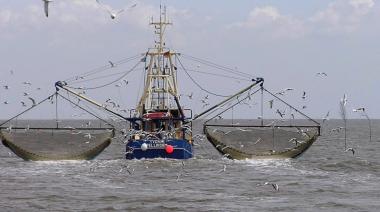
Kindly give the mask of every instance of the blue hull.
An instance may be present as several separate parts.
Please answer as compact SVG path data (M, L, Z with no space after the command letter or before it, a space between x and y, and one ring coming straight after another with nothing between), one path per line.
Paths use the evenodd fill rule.
M192 158L193 154L192 146L187 140L177 139L169 139L167 140L131 140L127 143L126 148L126 159L140 159L144 158L148 159L159 158L184 159ZM173 153L168 153L165 149L165 145L170 145L174 147ZM148 147L144 152L141 146L145 143Z

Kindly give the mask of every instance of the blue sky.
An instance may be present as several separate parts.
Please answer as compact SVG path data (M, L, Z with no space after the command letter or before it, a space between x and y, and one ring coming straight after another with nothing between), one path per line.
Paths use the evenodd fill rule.
M378 92L380 88L380 45L378 40L380 33L380 7L375 0L332 0L296 1L292 0L272 1L249 0L229 1L225 0L193 1L162 0L167 5L169 15L174 24L168 31L167 40L168 46L186 54L199 57L255 75L264 77L268 88L274 92L290 87L295 89L284 97L298 107L307 106L305 112L316 118L321 118L330 110L332 117L339 117L338 104L344 93L348 95L348 110L364 106L371 117L380 118L378 107L380 100ZM104 4L116 9L126 7L137 2L136 7L123 13L115 20L111 20L103 9L93 0L56 0L51 4L49 18L44 17L42 1L36 0L0 0L0 86L11 85L9 90L0 89L0 117L5 118L23 109L20 103L24 98L22 93L27 90L37 99L41 98L54 91L53 85L55 81L64 79L106 64L110 60L116 60L144 52L153 42L153 33L147 22L152 15L157 16L159 1L110 1L102 0ZM136 74L137 80L130 79L130 84L128 88L114 92L109 88L101 92L90 93L93 97L103 102L106 98L103 93L120 99L125 107L135 107L141 75ZM214 79L203 76L194 76L206 88L217 92L228 93L239 89L243 84L223 79ZM179 87L184 95L194 92L198 99L206 95L185 79ZM191 103L184 99L184 104L198 111L202 110L198 103ZM307 102L302 102L301 97L303 91L307 91L308 97ZM326 72L328 77L316 77L317 72ZM33 83L33 88L23 86L25 80ZM361 118L358 114L350 112L348 117ZM212 98L211 102L217 102L219 98ZM189 68L198 65L189 63ZM124 71L127 66L119 68ZM2 103L9 100L7 105ZM15 71L12 76L10 70ZM37 91L37 87L43 88Z

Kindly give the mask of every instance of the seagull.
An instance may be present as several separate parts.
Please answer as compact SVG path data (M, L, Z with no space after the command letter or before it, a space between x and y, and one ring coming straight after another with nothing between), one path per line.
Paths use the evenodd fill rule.
M345 93L343 97L341 100L343 104L343 106L346 106L348 99L347 101L347 96Z
M190 99L194 98L193 97L193 92L189 95L186 96Z
M25 107L27 106L25 102L23 101L21 101L22 106Z
M305 105L301 107L303 108L301 109L306 109L308 107Z
M23 92L23 96L28 96L29 94L27 92Z
M115 67L115 65L112 61L108 61L111 66L111 68Z
M2 86L5 88L3 89L9 90L9 86L7 85Z
M281 91L280 91L274 94L277 95L284 95L285 93L285 91L283 90Z
M36 102L33 98L29 97L27 98L32 101L32 105L35 106L36 104Z
M124 85L128 85L129 82L125 79L122 81L126 84Z
M269 103L270 109L274 108L273 107L273 104L274 100L270 100Z
M339 127L331 129L331 132L341 132L339 131L345 128L343 127Z
M48 17L48 11L49 3L53 1L51 0L42 0L44 3L44 9L46 17Z
M307 96L306 97L306 93L307 92L303 91L302 99L305 100Z
M353 112L357 112L361 111L365 112L365 108L361 107L362 108L353 109Z
M83 136L89 139L95 138L95 136L93 136L89 133L87 133Z
M276 112L277 113L279 114L282 119L285 114L284 112L281 112L278 108Z
M289 140L290 141L288 142L295 143L296 146L298 146L298 142L297 138L292 138Z
M353 155L355 154L355 150L353 148L349 148L344 151L346 152L351 151Z
M109 7L104 6L106 5L101 4L99 0L96 0L96 2L104 8L109 14L111 18L111 19L115 19L117 16L123 12L124 12L124 9L122 9L116 12L110 9L109 8ZM132 5L127 8L130 9L131 9L137 6L136 2L135 4Z
M5 104L9 104L9 102L7 101L2 102Z
M255 145L261 141L262 140L260 136L253 145Z
M250 132L252 130L249 130L241 128L237 128L237 130L244 132L248 132L246 131Z
M31 83L26 81L22 83L25 85L29 85L30 87Z
M226 171L227 166L225 165L223 165L223 169L222 169L217 173L221 173Z
M278 184L274 183L265 182L264 185L271 185L275 191L279 191L279 187Z
M327 74L324 72L319 72L315 74L318 76L327 77Z
M206 107L211 104L208 103L205 103L203 106L204 109Z
M223 151L228 148L231 148L228 146L226 146L222 148L221 151Z
M326 122L325 121L329 120L329 115L330 111L329 110L323 119L322 118L322 123Z

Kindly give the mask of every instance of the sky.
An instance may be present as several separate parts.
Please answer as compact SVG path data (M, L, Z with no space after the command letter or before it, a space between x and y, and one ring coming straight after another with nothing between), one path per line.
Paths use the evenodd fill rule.
M307 106L303 111L314 118L322 118L329 110L331 118L339 118L339 102L345 93L348 97L347 108L349 118L363 118L351 110L363 106L371 118L380 118L378 107L380 100L380 41L380 3L374 0L284 0L280 1L268 0L196 0L192 1L178 0L162 0L161 3L166 5L169 18L174 24L167 29L166 45L176 51L248 73L254 76L265 78L265 87L274 92L293 87L283 98L298 108ZM54 91L54 82L72 77L101 66L107 65L109 61L115 61L146 52L148 48L153 46L154 37L153 30L148 24L151 17L158 17L160 1L140 1L102 0L102 7L93 0L56 0L50 4L48 19L44 16L42 0L0 0L0 118L5 119L25 109L20 102L30 103L23 91L39 101ZM89 91L90 96L102 102L111 97L119 100L123 107L135 107L140 90L142 78L141 71L128 76L129 86L115 88L115 85L100 91ZM213 92L230 95L247 85L232 79L221 79L203 75L193 77L205 88ZM201 91L184 76L179 78L181 93L185 96L193 92L197 100L183 99L183 103L200 113L203 108L198 101L207 94ZM137 7L127 9L112 21L104 8L117 10L129 7L137 2ZM187 67L211 72L208 67L183 59ZM116 68L112 71L126 71L135 64L131 63ZM33 117L51 116L46 111L42 110L33 113ZM210 96L210 103L214 103L222 99ZM325 72L327 77L316 76L317 72ZM304 90L307 94L307 100L300 99ZM70 114L70 109L64 107L65 113ZM240 115L248 112L241 109ZM32 85L22 84L30 81ZM3 89L6 84L10 89Z

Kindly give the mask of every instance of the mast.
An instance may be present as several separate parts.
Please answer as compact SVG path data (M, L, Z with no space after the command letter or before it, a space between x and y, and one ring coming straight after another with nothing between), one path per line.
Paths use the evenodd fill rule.
M160 14L159 21L154 21L152 16L150 25L154 27L154 32L157 37L153 48L150 48L146 54L147 67L145 67L146 73L146 79L143 93L137 107L138 112L142 115L146 112L155 111L166 111L177 108L175 102L174 97L178 97L178 92L176 72L176 68L173 63L172 56L178 54L166 47L164 36L165 35L166 27L173 24L167 19L166 7L162 8L160 5Z

